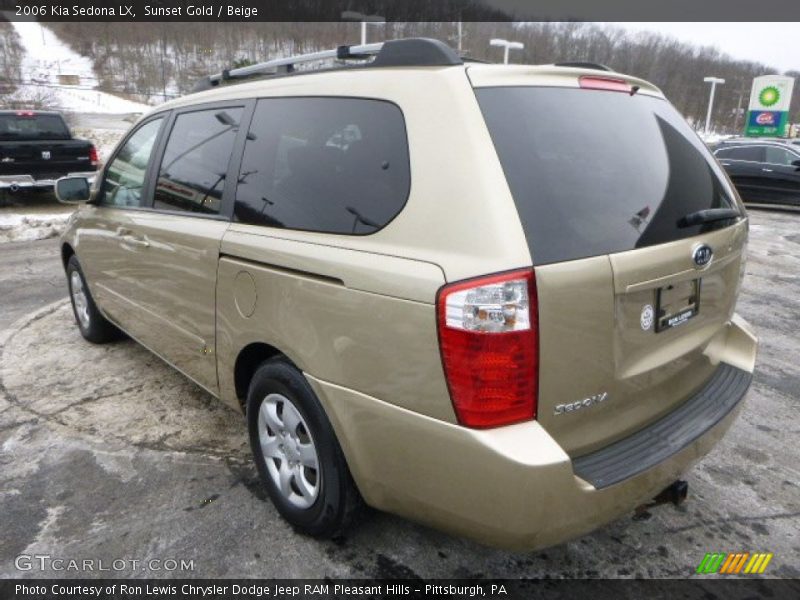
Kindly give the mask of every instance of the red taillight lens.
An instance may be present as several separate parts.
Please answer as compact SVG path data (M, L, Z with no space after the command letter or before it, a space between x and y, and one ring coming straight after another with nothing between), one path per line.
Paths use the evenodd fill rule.
M454 408L460 423L473 428L491 428L536 418L538 379L538 313L535 280L533 270L521 270L447 285L440 290L437 300L437 316L440 346L445 374Z
M617 91L631 93L633 88L629 83L622 79L602 77L600 76L581 76L579 79L579 84L581 88L588 89L612 91Z
M89 152L89 156L91 164L95 166L99 164L99 156L96 147L92 145L90 148Z

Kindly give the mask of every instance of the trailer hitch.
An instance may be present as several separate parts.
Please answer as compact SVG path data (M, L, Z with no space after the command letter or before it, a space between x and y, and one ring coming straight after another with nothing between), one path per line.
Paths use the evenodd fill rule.
M672 504L676 506L680 505L687 499L688 493L688 482L681 480L676 480L655 496L651 502L638 506L635 510L634 519L645 519L649 517L648 509L664 504Z

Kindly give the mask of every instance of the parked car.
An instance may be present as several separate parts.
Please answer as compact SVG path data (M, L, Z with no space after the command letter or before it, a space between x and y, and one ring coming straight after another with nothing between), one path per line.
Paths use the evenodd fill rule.
M0 203L6 200L7 194L30 190L52 190L56 180L65 176L77 176L92 179L99 165L98 152L91 142L73 138L62 115L56 112L26 110L14 111L0 111Z
M208 80L227 84L166 103L144 117L118 145L93 192L80 177L59 180L56 192L63 201L82 202L60 244L77 325L85 339L102 344L125 332L246 417L254 459L266 489L279 512L300 532L327 536L342 531L364 500L365 504L490 544L515 548L547 547L592 530L668 490L676 502L685 488L675 480L717 443L738 415L755 366L756 338L734 308L742 279L748 222L744 208L713 156L654 85L607 70L554 66L468 64L438 41L414 39L331 51L313 56L345 59L375 53L374 61L341 70L300 70L242 83L243 74L291 67L292 58L234 70Z
M714 153L727 172L745 202L775 204L800 205L800 148L783 141L772 141L761 139L752 139L748 141L738 140L719 143L714 149Z

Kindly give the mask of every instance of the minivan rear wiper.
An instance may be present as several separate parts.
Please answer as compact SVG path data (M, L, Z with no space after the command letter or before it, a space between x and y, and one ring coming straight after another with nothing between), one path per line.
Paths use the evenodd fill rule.
M738 210L731 208L714 208L701 210L691 213L679 219L677 224L679 228L684 228L702 224L725 220L738 218L740 214Z

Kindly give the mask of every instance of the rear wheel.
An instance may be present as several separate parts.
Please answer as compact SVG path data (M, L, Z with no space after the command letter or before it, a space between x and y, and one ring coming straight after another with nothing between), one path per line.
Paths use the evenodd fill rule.
M93 343L105 343L121 338L121 331L107 320L99 311L90 293L77 258L74 254L69 260L67 266L67 275L70 297L76 322L83 337Z
M296 529L309 535L333 537L341 533L352 520L361 502L348 469L344 456L322 406L302 373L285 360L271 359L258 368L250 384L247 401L247 414L251 446L260 476L277 510Z

